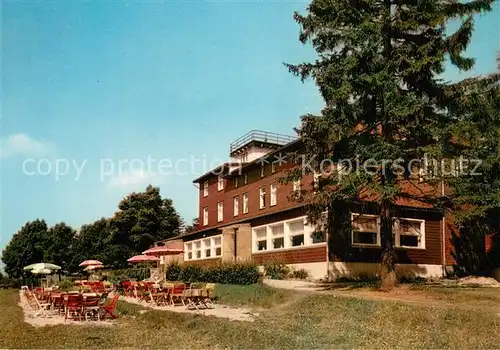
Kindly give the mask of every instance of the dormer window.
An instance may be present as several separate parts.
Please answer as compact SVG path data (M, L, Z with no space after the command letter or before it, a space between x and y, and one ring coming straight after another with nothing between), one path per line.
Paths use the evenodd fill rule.
M222 173L221 175L218 175L218 180L217 185L218 191L219 191L223 190L224 186L224 181Z

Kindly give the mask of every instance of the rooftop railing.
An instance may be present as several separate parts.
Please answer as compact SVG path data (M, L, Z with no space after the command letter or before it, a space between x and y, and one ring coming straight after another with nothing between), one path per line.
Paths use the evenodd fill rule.
M297 139L297 137L275 133L258 130L252 130L239 138L230 144L230 151L231 153L248 144L252 142L259 142L272 144L282 146L287 144Z

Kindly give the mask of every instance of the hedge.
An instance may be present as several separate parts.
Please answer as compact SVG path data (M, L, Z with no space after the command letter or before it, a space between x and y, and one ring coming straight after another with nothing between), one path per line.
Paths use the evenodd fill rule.
M261 282L262 276L256 264L248 263L223 263L209 267L203 267L196 265L180 265L176 263L168 264L166 271L166 279L170 281L197 282L201 282L225 284L233 284L246 285Z

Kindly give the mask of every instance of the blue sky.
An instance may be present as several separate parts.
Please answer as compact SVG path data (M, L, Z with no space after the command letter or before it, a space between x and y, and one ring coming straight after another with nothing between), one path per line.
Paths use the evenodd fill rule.
M314 58L314 51L298 42L298 25L292 20L293 10L303 11L308 2L294 1L273 2L133 1L6 1L2 4L2 142L3 150L1 180L2 185L0 249L4 247L12 236L26 221L44 217L50 225L63 221L77 228L82 224L113 214L120 199L131 191L144 189L149 182L161 187L162 196L172 198L177 209L188 222L197 215L197 192L191 181L210 166L210 161L227 160L229 143L252 128L292 134L292 128L298 125L300 115L321 110L322 102L312 82L303 84L281 65L285 61L294 63ZM477 28L469 52L478 59L475 69L466 75L484 74L494 70L495 51L499 49L500 11L497 3L495 11L477 21ZM131 167L130 160L139 159L146 165L148 157L155 160L206 159L205 166L196 163L193 169L183 166L183 173L158 176L137 169L139 160ZM71 163L67 174L56 178L56 161L65 159ZM446 78L457 79L464 75L450 69ZM35 174L37 160L42 174ZM78 175L75 164L83 169Z

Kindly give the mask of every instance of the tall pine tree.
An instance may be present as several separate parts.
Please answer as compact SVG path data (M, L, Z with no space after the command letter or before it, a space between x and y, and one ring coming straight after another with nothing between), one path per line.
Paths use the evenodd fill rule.
M426 153L441 157L442 143L450 137L446 131L451 119L448 108L452 102L446 92L447 84L440 79L448 59L461 70L468 70L473 66L474 60L463 56L472 35L474 14L490 11L492 0L474 0L469 2L425 0L314 0L308 7L306 16L296 13L294 17L301 29L300 42L312 44L318 55L316 62L287 66L292 73L304 79L314 78L326 105L319 116L304 115L299 133L305 145L306 158L316 160L311 162L315 171L321 172L324 158L336 164L341 160L349 160L350 172L340 175L336 172L323 173L310 200L320 212L334 203L353 203L362 200L367 191L375 202L380 221L382 256L382 289L391 289L396 282L395 266L396 262L393 244L393 221L396 201L409 195L398 185L406 174L395 173L393 161L411 171L411 159L422 159ZM460 25L456 31L447 31L447 25L452 21L458 21ZM369 168L376 171L365 171L366 159L372 159Z

